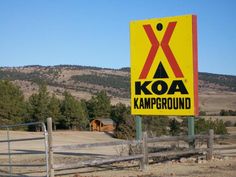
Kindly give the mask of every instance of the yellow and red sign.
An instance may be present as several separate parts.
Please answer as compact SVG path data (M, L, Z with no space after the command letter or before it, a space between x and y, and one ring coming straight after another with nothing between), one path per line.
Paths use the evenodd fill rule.
M197 17L194 15L186 15L184 16L170 17L145 20L133 21L130 24L130 35L131 57L131 112L135 115L198 115L198 78L197 55Z

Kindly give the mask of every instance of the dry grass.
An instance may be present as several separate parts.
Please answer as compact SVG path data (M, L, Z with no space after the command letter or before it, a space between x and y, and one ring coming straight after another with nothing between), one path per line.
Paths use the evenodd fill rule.
M115 177L139 177L150 177L172 176L181 177L185 176L188 177L220 177L225 176L230 177L234 177L236 172L236 157L229 157L231 158L215 159L209 162L205 161L201 163L190 162L168 161L161 163L150 164L146 171L140 171L138 165L137 161L126 162L103 165L99 167L94 167L78 169L70 171L72 174L67 176L74 177L76 173L79 176L84 176ZM53 134L55 146L60 145L77 144L101 142L115 141L119 141L119 140L112 138L106 134L101 132L90 132L68 131L58 131ZM105 147L101 148L82 149L75 151L71 151L55 152L55 163L76 163L77 161L84 160L94 157L100 157L100 158L116 155L118 155L119 152L116 147ZM30 142L20 142L12 143L12 152L27 152L31 151L38 152L43 152L44 148L44 145L42 141L35 141L34 143ZM23 155L13 156L13 163L20 163L33 164L45 162L43 153L34 156L30 155ZM42 133L36 132L31 132L11 131L10 134L11 138L29 138L42 136ZM36 168L26 169L14 168L15 172L24 172L28 171L28 176L41 175L42 168ZM0 131L0 140L6 139L6 131ZM0 145L0 152L3 153L7 151L7 145ZM0 155L0 163L7 163L7 157L4 158ZM3 176L3 171L8 170L0 168L0 176ZM236 128L231 128L230 132L235 132ZM226 145L224 143L224 147L232 146L232 144ZM61 174L65 173L65 170L60 172L55 172ZM218 144L216 147L220 147ZM58 176L64 176L63 174Z

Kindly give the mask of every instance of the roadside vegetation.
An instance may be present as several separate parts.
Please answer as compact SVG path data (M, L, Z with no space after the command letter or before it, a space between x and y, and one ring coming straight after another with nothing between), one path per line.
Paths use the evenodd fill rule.
M25 122L46 122L46 118L52 117L54 129L81 130L89 130L89 122L95 118L112 118L116 125L114 133L114 137L125 139L133 139L135 136L135 125L134 116L131 116L130 107L127 106L121 103L115 105L111 105L110 98L104 90L97 93L88 100L78 100L66 90L63 94L63 99L58 99L54 94L50 95L45 84L39 85L39 89L37 93L33 94L26 100L23 95L22 91L15 85L8 81L0 80L0 125L24 123ZM148 132L149 136L171 135L175 136L187 133L187 125L186 118L179 117L178 119L173 118L154 116L143 116L143 130ZM227 134L227 130L223 121L215 120L206 120L202 118L197 118L195 123L196 133L205 133L208 129L213 128L216 134ZM35 128L29 127L29 130L34 131L40 131L37 127Z

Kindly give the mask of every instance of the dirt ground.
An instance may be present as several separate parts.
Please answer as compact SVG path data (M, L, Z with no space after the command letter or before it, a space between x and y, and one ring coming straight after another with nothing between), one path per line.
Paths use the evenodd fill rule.
M191 177L236 177L236 140L215 145L216 158L210 161L203 160L193 160L183 159L171 160L159 163L153 163L150 159L150 164L145 171L140 171L138 162L134 161L111 164L103 165L95 168L93 167L76 169L76 171L72 170L69 171L72 174L65 175L68 171L56 171L56 176L61 176L80 177L78 176L97 177L138 177L147 176L167 177L171 176L182 177L186 176ZM12 155L12 163L19 164L41 164L45 163L44 146L44 140L39 140L34 142L28 141L23 143L19 142L11 143L11 153L18 153ZM55 164L62 163L75 163L81 160L85 160L96 157L100 157L100 158L118 155L126 155L127 153L124 149L124 147L113 147L107 147L83 149L77 151L55 152ZM110 135L100 132L90 132L68 131L59 131L53 133L54 146L73 144L79 144L100 142L121 141L111 137ZM41 176L45 175L40 171L45 171L45 167L23 168L14 167L12 172L19 173L23 173L27 176ZM43 137L42 133L31 132L11 131L9 136L14 139L21 138ZM8 147L8 143L1 143L0 150L0 164L6 164L8 161L8 157L6 154ZM7 175L8 168L4 167L0 167L0 176L3 177ZM6 131L0 131L0 140L6 139ZM236 133L236 129L231 127L230 132L234 134ZM229 150L221 150L221 147L228 148L226 147L231 147ZM36 155L28 155L32 152L37 153Z
M84 171L84 172L77 173L77 177L78 176L97 177L173 177L171 176L178 177L231 177L235 177L236 171L236 158L230 158L224 159L217 159L207 162L203 160L203 163L187 162L183 163L174 161L175 162L169 161L169 162L153 164L149 165L145 171L140 171L138 167L127 167L130 166L128 163L123 163L122 166L126 165L125 168L120 165L114 165L111 167L103 167L95 169L87 169L88 172ZM76 176L76 175L71 175L71 177Z

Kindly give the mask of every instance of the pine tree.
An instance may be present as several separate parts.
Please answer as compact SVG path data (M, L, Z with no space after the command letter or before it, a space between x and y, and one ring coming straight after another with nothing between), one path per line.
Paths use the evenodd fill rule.
M67 128L72 129L76 129L83 130L87 128L89 123L86 112L83 108L82 104L73 97L70 93L66 92L64 94L64 100L62 101L61 110L63 117L63 121L66 127Z
M52 118L53 122L54 130L56 130L56 126L59 124L62 114L61 116L60 107L60 100L57 98L56 97L54 93L50 99L48 107L48 116Z
M109 97L106 93L105 91L100 91L87 102L87 107L89 115L90 118L103 117L109 117L111 108L111 102Z
M46 122L46 118L49 117L49 113L48 109L50 97L49 98L49 93L48 93L46 85L41 85L39 88L39 89L38 93L31 95L29 99L28 110L30 118L30 120L28 121L35 122Z
M24 115L25 115L25 106L24 97L22 92L19 88L8 81L0 80L0 124L11 124L22 123Z
M130 109L127 108L125 104L120 103L116 104L114 107L113 105L111 109L111 113L110 115L111 119L115 122L117 126L120 124L125 123L126 119L130 117Z

